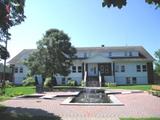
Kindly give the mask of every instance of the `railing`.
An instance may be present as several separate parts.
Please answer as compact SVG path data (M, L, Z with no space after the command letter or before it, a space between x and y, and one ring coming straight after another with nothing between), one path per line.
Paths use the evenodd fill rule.
M87 77L87 71L85 71L84 74L84 86L86 86L87 82L86 83Z
M102 79L100 71L99 72L99 86L102 87Z

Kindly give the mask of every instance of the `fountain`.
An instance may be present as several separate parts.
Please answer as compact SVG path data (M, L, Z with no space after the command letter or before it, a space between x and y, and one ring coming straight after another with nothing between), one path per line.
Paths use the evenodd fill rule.
M106 95L104 90L100 89L92 88L86 88L82 91L81 91L79 95L74 98L71 102L74 103L111 103L111 101L107 95Z

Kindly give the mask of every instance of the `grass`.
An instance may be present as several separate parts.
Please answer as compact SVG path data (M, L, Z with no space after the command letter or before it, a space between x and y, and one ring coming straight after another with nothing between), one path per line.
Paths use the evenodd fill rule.
M22 86L18 86L20 87L16 87L6 88L5 90L5 94L0 96L0 101L3 101L11 98L12 97L13 97L21 95L30 94L35 93L35 87L31 86L26 87Z
M151 85L130 85L128 86L119 86L113 87L109 87L109 89L121 89L134 90L140 90L147 91L151 90Z
M120 118L120 120L160 120L160 118Z

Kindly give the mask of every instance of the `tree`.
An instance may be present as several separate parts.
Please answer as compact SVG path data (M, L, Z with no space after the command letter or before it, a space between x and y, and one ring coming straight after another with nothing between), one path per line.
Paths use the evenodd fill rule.
M113 4L113 7L118 7L120 9L124 6L126 6L127 2L127 0L103 0L102 5L104 8L106 6L110 8ZM145 0L146 3L150 4L154 4L156 7L156 8L160 7L160 0Z
M25 0L0 0L0 37L1 35L0 40L3 40L7 38L5 37L9 38L10 34L8 33L8 29L11 27L21 23L23 21L24 21L25 16L24 14L24 10Z
M156 51L155 54L156 59L155 66L155 70L158 75L160 75L160 49Z
M32 75L37 74L41 74L46 77L52 77L53 75L60 74L64 76L67 76L70 72L70 70L69 69L72 64L72 59L75 58L76 49L71 45L70 39L67 34L64 33L64 32L57 29L51 29L47 31L43 37L42 40L38 41L37 44L37 51L36 51L32 54L29 57L26 61L25 63L31 71L31 73Z
M0 59L4 59L3 60L8 58L9 57L9 53L8 52L4 46L0 45Z
M3 80L1 80L2 84L2 87L4 90L5 86L5 72L6 60L9 56L9 54L7 50L7 42L10 38L11 34L8 31L10 27L20 24L25 19L24 10L25 0L0 0L0 41L1 43L4 42L4 46L0 44L0 58L4 60Z
M8 47L7 46L7 40L9 40L11 35L8 31L9 28L16 25L20 24L25 19L24 10L25 0L0 0L0 42L4 42L6 45L3 47ZM0 55L5 54L6 51L2 51L0 54ZM3 48L2 44L0 47L0 49L3 49L2 46Z

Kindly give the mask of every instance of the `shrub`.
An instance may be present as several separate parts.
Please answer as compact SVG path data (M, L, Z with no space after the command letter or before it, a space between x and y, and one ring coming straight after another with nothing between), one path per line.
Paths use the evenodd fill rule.
M56 86L57 84L57 82L56 77L52 77L53 86Z
M5 87L9 88L13 86L13 83L8 80L6 81L5 82Z
M152 95L160 97L160 91L151 90L150 93L151 91Z
M84 80L81 80L81 86L84 87L85 87L85 84Z
M116 87L117 86L116 83L108 83L110 82L107 83L106 81L105 86L106 87Z
M23 81L23 85L26 86L31 86L35 85L35 79L34 81L33 77L28 77L24 80Z
M67 83L68 86L77 86L77 81L73 80L68 80Z
M44 88L52 88L53 86L53 79L52 81L51 77L47 77L49 78L46 78L44 84Z

